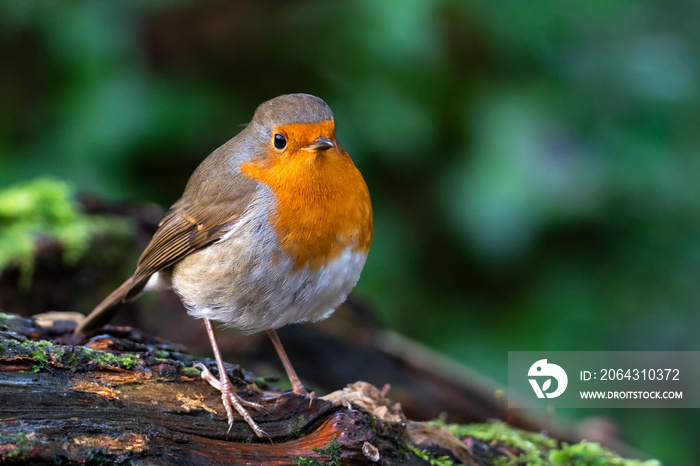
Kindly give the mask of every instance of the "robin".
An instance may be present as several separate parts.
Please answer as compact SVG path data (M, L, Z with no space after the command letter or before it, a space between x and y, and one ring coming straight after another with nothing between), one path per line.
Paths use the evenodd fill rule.
M83 333L105 324L116 312L119 304L135 298L144 290L160 290L172 287L182 300L189 314L204 321L219 371L219 381L206 371L202 376L221 392L229 424L233 423L233 408L243 417L258 436L266 436L243 406L256 406L239 398L227 377L212 323L216 321L248 333L267 331L279 355L296 394L309 395L294 370L274 329L291 323L326 319L345 299L357 282L366 259L372 238L373 222L369 191L360 173L335 137L335 122L330 107L320 98L305 93L279 96L260 105L249 124L239 134L209 155L192 174L181 198L171 206L139 260L134 274L97 306L76 329L76 333Z

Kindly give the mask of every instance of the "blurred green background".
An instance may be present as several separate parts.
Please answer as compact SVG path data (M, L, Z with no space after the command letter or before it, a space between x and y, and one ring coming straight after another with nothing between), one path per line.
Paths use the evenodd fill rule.
M335 112L339 138L367 179L375 212L375 238L357 294L379 312L381 322L505 383L508 350L699 350L700 254L700 3L693 1L463 1L453 0L261 1L255 2L135 0L76 2L4 0L0 3L0 188L47 173L72 182L79 191L118 201L155 202L167 207L179 196L190 173L207 154L238 132L260 102L286 92L308 92L324 98ZM605 415L619 423L623 440L669 464L697 464L699 410L558 411L564 417Z

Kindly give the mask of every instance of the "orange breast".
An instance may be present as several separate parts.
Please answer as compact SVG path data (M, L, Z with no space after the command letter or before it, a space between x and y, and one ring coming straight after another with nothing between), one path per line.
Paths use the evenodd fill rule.
M359 252L367 252L371 242L373 226L369 191L361 175L346 152L340 146L322 151L311 151L292 145L292 141L311 140L319 135L319 125L330 125L322 128L321 135L332 138L334 132L333 121L316 124L296 124L283 127L290 142L290 151L281 154L270 147L263 155L241 165L242 173L271 187L277 199L277 204L270 213L270 223L278 237L278 241L283 251L294 260L299 267L309 266L313 271L329 263L349 247Z

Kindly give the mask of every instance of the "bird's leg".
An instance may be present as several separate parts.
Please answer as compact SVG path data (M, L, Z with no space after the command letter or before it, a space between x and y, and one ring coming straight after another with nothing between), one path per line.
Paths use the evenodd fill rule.
M297 375L283 347L275 330L270 328L267 332L282 362L289 379L292 384L293 389L293 393L301 395L312 396L306 389Z
M258 437L269 437L255 422L243 406L243 404L252 405L244 401L236 394L230 381L228 378L212 324L209 319L203 318L205 325L216 361L219 373L219 380L217 385L211 379L215 380L209 371L203 372L201 376L217 389L221 391L223 405L226 411L227 417L229 424L229 431L233 423L233 408L240 414L253 430Z

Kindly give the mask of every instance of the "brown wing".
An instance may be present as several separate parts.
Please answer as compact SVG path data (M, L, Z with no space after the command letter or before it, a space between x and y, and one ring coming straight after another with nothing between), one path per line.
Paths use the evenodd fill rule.
M238 181L234 184L226 185L218 192L201 192L197 203L188 199L187 193L172 206L161 222L151 241L139 259L136 270L132 276L94 309L78 327L74 333L82 333L103 325L111 319L117 311L117 305L134 298L140 293L150 276L157 272L168 268L194 252L218 240L239 218L250 203L255 193L256 184L253 180Z
M242 213L245 207L240 201L234 205L213 204L202 208L197 208L185 199L181 197L171 208L160 223L159 228L139 259L133 279L138 282L146 279L154 273L167 268L194 252L219 239L229 226L233 225ZM245 204L250 203L247 198Z

